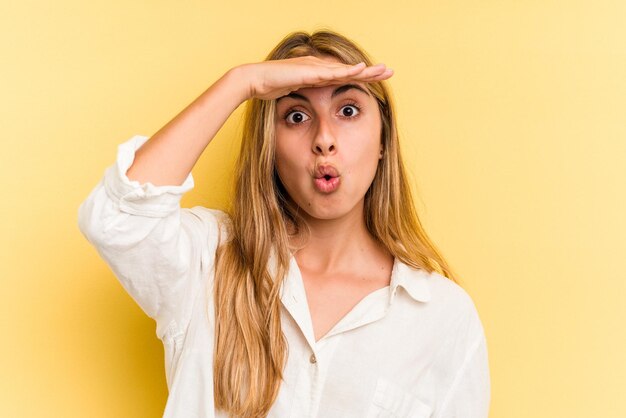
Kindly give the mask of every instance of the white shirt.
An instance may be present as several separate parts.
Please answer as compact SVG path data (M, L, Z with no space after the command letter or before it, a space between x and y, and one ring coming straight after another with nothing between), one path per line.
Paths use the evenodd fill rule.
M297 263L293 257L281 291L282 309L282 328L289 345L289 353L279 394L269 414L270 418L348 418L391 417L484 418L488 416L490 386L485 335L473 301L461 287L441 275L411 268L395 259L390 284L367 295L319 341L315 340L304 287ZM225 213L203 207L180 208L182 194L195 187L192 174L179 186L161 186L129 180L125 173L134 160L135 151L149 138L137 135L119 145L115 164L107 168L103 178L80 206L78 214L79 228L109 266L126 290L149 317L156 321L156 335L164 343L166 377L169 394L164 413L166 418L226 417L225 412L214 410L212 365L214 334L214 319L211 288L213 279L214 256L217 245L220 218L227 219Z

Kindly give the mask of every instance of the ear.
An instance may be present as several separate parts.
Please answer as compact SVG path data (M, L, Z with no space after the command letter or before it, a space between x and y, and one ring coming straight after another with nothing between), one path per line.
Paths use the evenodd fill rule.
M381 143L379 154L379 160L383 158L383 147Z

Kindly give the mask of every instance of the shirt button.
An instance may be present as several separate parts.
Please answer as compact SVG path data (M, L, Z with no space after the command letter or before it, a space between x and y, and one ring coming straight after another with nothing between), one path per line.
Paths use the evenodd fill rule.
M314 364L315 362L316 364L317 360L315 354L311 354L310 359L310 363Z

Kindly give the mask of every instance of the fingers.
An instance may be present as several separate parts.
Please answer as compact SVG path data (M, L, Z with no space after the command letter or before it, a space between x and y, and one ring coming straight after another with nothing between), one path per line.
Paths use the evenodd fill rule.
M285 61L291 61L299 65L304 63L303 69L308 73L302 78L303 84L301 87L312 87L352 81L369 82L374 82L384 80L390 78L393 74L393 70L387 68L385 64L381 63L374 65L368 66L363 62L353 65L346 64L313 56L296 57Z
M362 72L366 68L366 64L363 62L358 63L358 64L346 67L344 67L345 75L347 77L353 76L358 74Z
M363 62L352 66L347 66L344 64L338 64L341 66L334 68L320 77L320 81L315 84L322 85L326 85L351 81L366 82L364 83L380 81L390 78L393 74L393 70L386 67L386 65L382 63L367 67Z
M393 74L393 69L387 68L385 64L381 63L367 67L364 63L359 63L359 64L348 67L344 77L338 77L339 79L360 81L365 82L378 81L390 78Z
M254 79L251 96L263 99L272 99L302 88L311 88L353 82L367 83L380 81L390 78L393 74L393 70L388 68L382 63L369 66L362 62L352 65L311 56L307 56L254 64L259 69Z
M383 72L377 75L376 75L371 78L367 80L367 82L378 81L380 81L388 79L394 74L393 69L389 68L385 68Z
M381 63L362 69L364 70L354 76L355 79L359 79L362 81L368 80L369 81L376 81L389 78L393 75L393 69L387 68L385 64Z

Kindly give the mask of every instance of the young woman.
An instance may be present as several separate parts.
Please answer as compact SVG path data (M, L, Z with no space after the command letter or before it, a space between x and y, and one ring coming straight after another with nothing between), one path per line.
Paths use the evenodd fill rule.
M156 320L157 334L164 344L166 373L169 394L164 416L169 417L487 417L490 391L485 335L472 300L453 279L453 274L419 223L401 159L393 105L384 81L393 75L384 64L375 65L354 42L332 31L292 33L279 43L265 61L233 67L150 139L138 135L119 145L117 159L79 209L79 227L147 315ZM228 214L203 207L180 208L180 197L194 186L191 168L231 113L247 100L241 149L237 166L234 200Z

